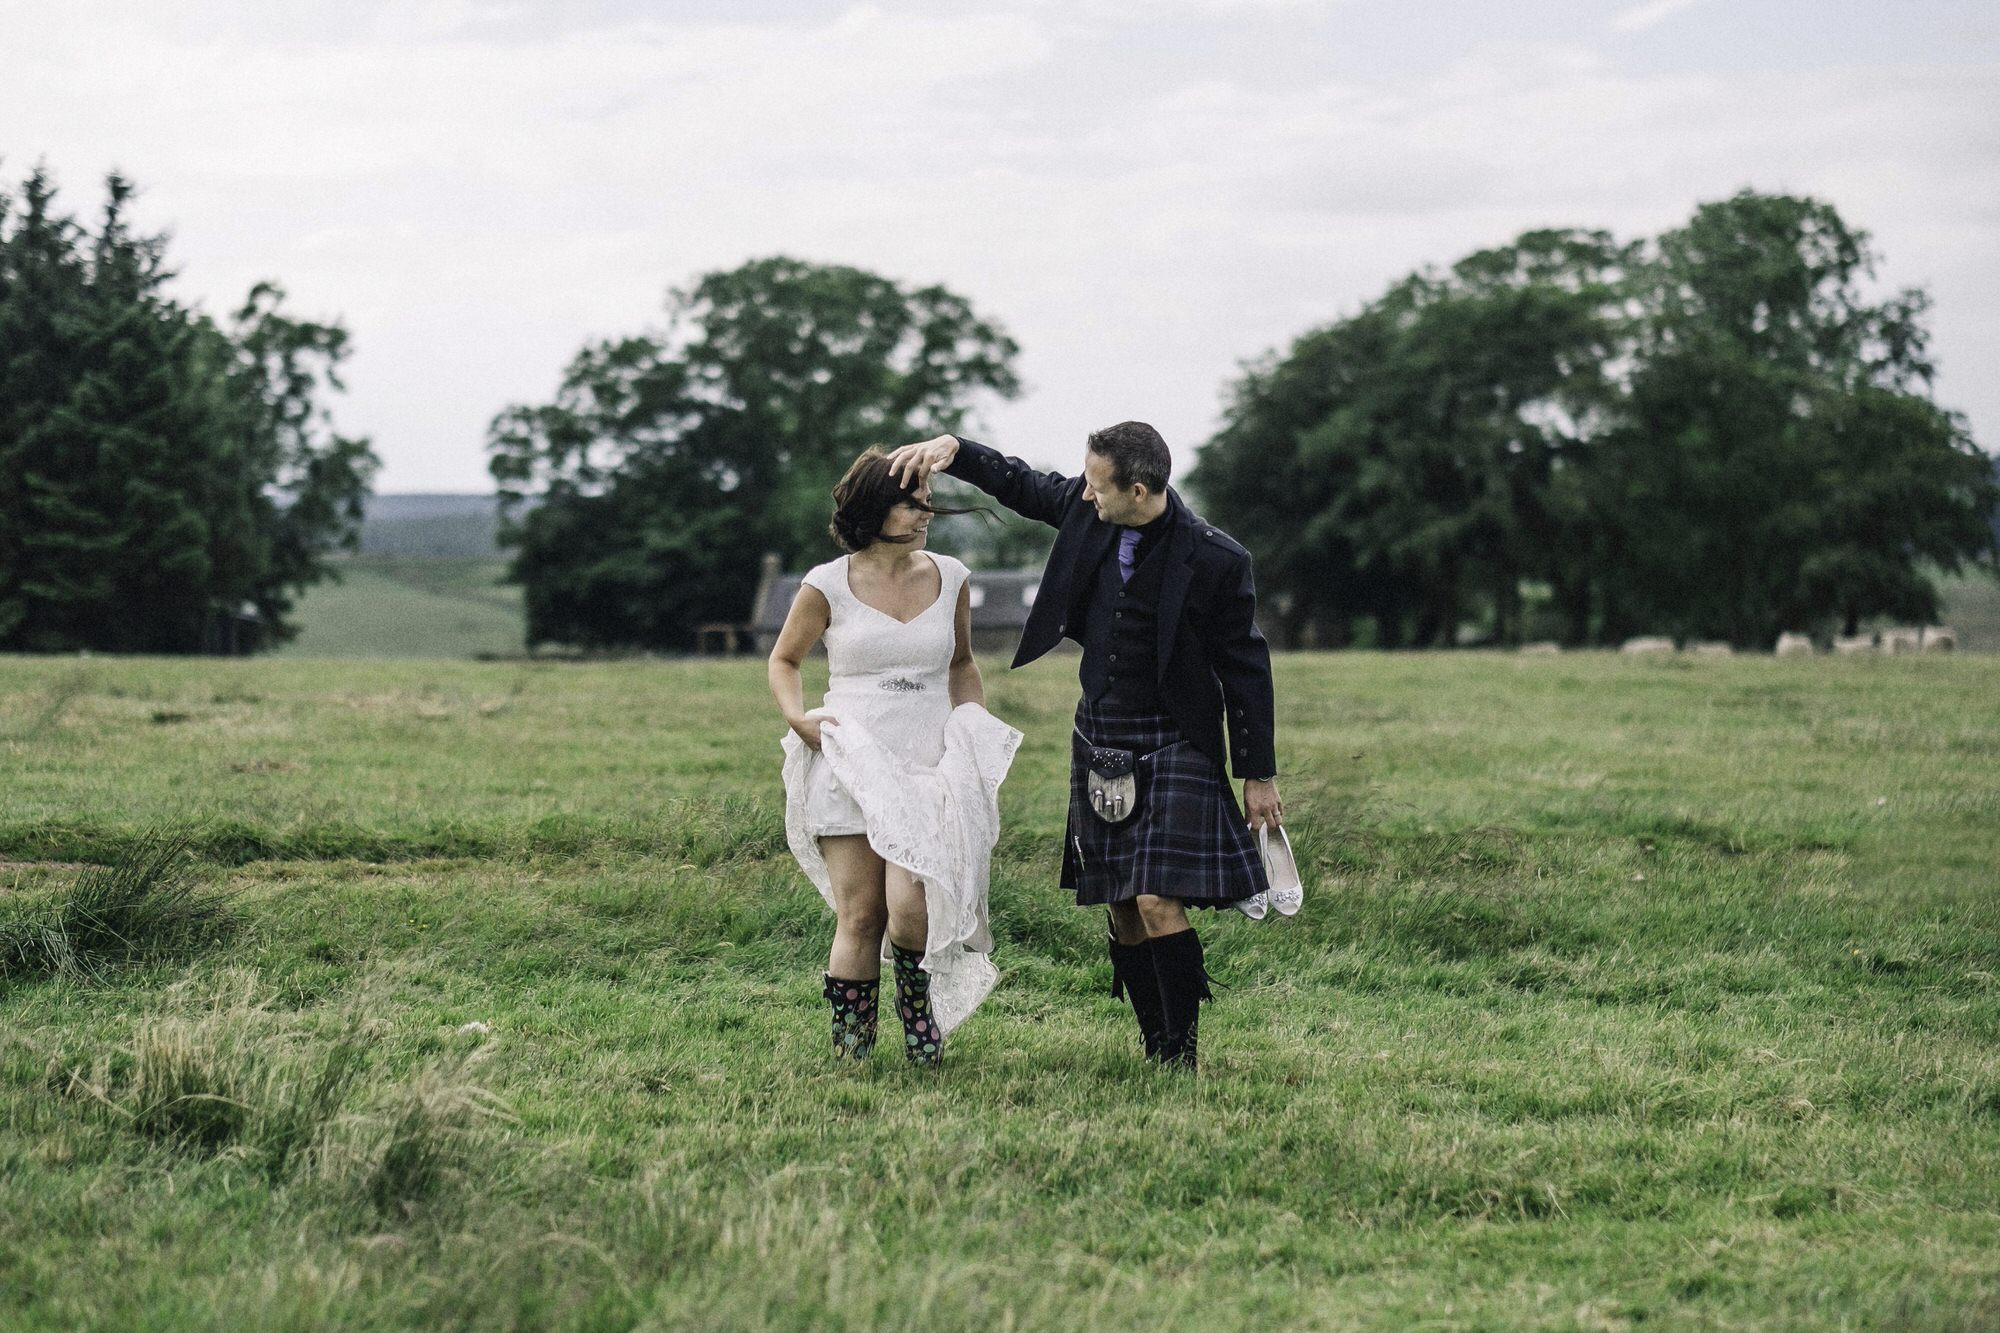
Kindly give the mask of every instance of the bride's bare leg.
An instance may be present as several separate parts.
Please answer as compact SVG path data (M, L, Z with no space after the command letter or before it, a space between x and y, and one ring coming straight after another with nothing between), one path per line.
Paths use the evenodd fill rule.
M836 908L837 924L827 970L835 977L859 980L876 979L880 974L882 935L890 919L884 884L885 861L871 849L864 834L822 837L818 842L827 867Z
M927 908L923 884L906 869L898 865L885 863L884 874L889 936L893 945L921 953L927 948L928 930Z

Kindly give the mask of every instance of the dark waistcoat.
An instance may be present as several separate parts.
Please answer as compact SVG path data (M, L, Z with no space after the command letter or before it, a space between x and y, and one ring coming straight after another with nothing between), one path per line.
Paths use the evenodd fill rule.
M1163 580L1165 541L1153 541L1128 581L1121 579L1115 539L1106 551L1093 578L1082 580L1085 599L1081 617L1083 657L1078 672L1085 697L1093 701L1106 700L1137 709L1165 710L1158 686L1157 636L1160 595Z

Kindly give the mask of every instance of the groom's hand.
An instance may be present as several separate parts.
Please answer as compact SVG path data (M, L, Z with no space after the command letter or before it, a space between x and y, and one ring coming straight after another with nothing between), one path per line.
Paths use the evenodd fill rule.
M914 487L925 482L933 471L949 467L959 449L955 436L947 434L920 443L904 445L891 452L887 457L890 472L902 486Z
M1282 825L1282 803L1273 777L1272 779L1245 779L1243 786L1244 806L1249 825L1254 832L1267 824L1274 829Z

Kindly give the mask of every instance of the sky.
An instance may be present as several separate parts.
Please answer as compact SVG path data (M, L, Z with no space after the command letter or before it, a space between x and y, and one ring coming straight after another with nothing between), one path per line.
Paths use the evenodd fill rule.
M1243 364L1359 307L1399 276L1546 225L1652 235L1744 187L1821 197L1874 238L1881 292L1917 285L1931 293L1937 400L1964 413L1989 452L2000 437L2000 7L1949 0L1553 0L1522 6L1471 0L1018 0L992 4L587 0L176 0L0 0L0 185L46 162L74 212L95 213L108 170L138 181L142 225L171 232L177 294L222 315L261 279L284 285L295 314L344 321L354 345L335 422L375 441L379 492L487 491L485 429L508 403L546 401L585 342L659 327L667 292L707 272L772 254L864 267L911 286L942 282L1019 340L1023 395L979 404L969 433L1037 463L1075 470L1089 429L1129 418L1152 422L1189 467Z

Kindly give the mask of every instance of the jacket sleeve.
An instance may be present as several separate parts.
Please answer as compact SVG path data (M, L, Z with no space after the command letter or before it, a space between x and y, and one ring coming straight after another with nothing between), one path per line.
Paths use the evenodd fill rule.
M1276 776L1274 733L1274 693L1269 646L1255 622L1256 597L1249 556L1239 555L1233 571L1222 578L1213 623L1212 664L1223 691L1232 773L1237 778L1267 779Z
M1003 455L986 445L955 435L959 451L945 473L974 485L1011 510L1027 518L1058 527L1080 499L1084 485L1082 477L1068 478L1057 472L1039 473L1020 458Z

